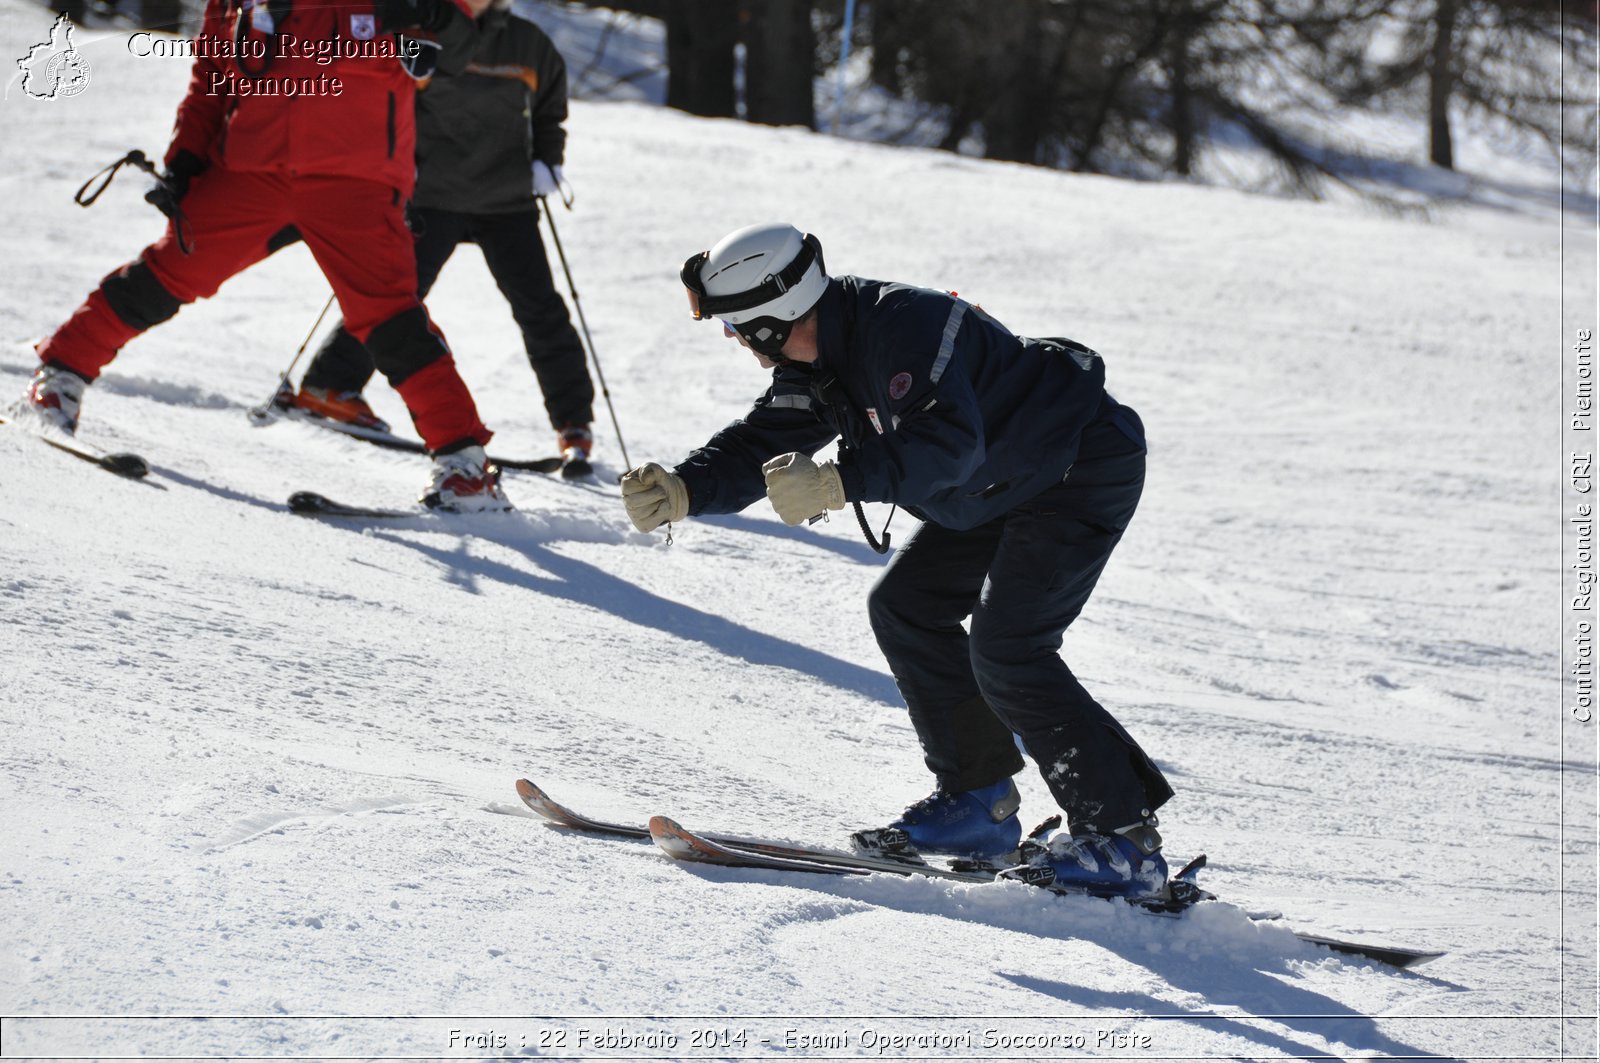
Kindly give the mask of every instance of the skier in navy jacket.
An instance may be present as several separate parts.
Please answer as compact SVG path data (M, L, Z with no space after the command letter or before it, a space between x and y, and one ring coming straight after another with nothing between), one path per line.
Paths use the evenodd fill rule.
M671 471L653 462L630 471L621 484L629 516L642 532L693 514L739 511L765 495L788 525L861 501L897 502L925 521L901 546L869 596L870 622L905 699L937 788L887 827L856 833L859 848L1005 856L1019 846L1018 741L1033 757L1068 823L1048 844L1027 846L1017 877L1130 895L1160 893L1167 878L1154 811L1173 794L1163 775L1124 728L1083 688L1059 655L1063 633L1080 612L1137 506L1144 478L1145 442L1138 415L1106 394L1100 356L1073 340L1019 338L983 311L947 293L854 277L827 277L818 240L784 224L740 229L686 263L682 275L696 319L716 319L774 375L750 414L723 429ZM813 462L811 455L837 437L838 461Z

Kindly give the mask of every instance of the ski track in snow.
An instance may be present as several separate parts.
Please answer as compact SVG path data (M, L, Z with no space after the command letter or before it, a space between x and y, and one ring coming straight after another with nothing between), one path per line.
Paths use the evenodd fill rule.
M302 248L286 249L128 348L84 402L83 439L150 458L150 485L119 480L0 427L0 789L8 813L0 874L0 1013L108 1015L75 1023L6 1020L6 1054L444 1056L461 1016L638 1016L966 1016L978 1029L1033 1016L1150 1035L1150 1057L1551 1056L1561 1044L1558 948L1593 956L1593 743L1561 746L1557 651L1549 638L1551 507L1562 471L1547 452L1552 323L1593 272L1593 241L1568 239L1570 291L1556 288L1561 219L1540 196L1503 210L1454 202L1413 217L1194 186L1121 182L693 118L641 104L574 102L567 170L583 195L560 227L634 461L673 461L747 407L764 383L753 361L685 316L676 263L727 229L782 213L820 235L834 268L958 289L1022 333L1074 335L1106 355L1112 390L1144 416L1153 451L1142 509L1065 648L1072 666L1163 764L1180 794L1161 814L1171 855L1211 854L1203 882L1246 910L1284 912L1281 925L1218 907L1175 920L1026 889L898 878L818 879L673 865L648 844L580 837L530 819L511 788L525 774L586 814L633 821L667 812L688 826L827 844L892 814L929 785L910 727L865 621L865 595L882 567L845 512L815 527L785 528L766 508L677 525L673 545L630 529L614 491L623 462L601 403L595 483L508 472L515 515L332 523L287 514L292 490L391 507L416 497L426 462L294 423L252 428L244 413L268 395L328 292ZM85 213L69 197L100 159L164 145L189 64L127 56L115 34L84 35L95 81L81 98L3 103L12 167L0 173L11 265L0 306L0 389L21 393L36 341L161 227L127 178ZM461 248L429 300L504 454L546 455L553 444L517 334L476 253ZM1284 927L1450 950L1409 975L1303 946ZM22 55L49 20L22 0L0 0L5 54ZM1032 769L1018 778L1029 826L1052 808ZM408 424L394 393L372 386L379 415ZM238 1020L139 1022L132 1015L254 1016ZM1569 966L1567 1011L1593 1009ZM1566 1048L1593 1046L1592 1024L1568 1026Z

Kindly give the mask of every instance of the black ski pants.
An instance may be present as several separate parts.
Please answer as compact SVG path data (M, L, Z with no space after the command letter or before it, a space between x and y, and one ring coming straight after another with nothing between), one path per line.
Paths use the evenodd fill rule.
M1142 426L1131 409L1120 407L1121 426L1104 416L1086 428L1078 459L1062 482L990 522L962 532L925 522L904 542L869 595L871 625L907 704L929 768L945 791L964 791L992 784L1023 769L1013 733L1035 761L1074 832L1105 832L1143 821L1173 794L1165 778L1126 730L1083 687L1059 654L1064 633L1082 609L1137 507L1144 481L1145 455ZM970 635L961 623L970 616Z
M552 428L591 423L594 389L587 369L584 350L570 318L566 304L556 290L539 229L536 206L508 214L468 214L425 208L414 211L419 230L415 241L419 296L424 299L458 244L476 242L521 331L525 350L541 389ZM320 348L304 377L303 384L340 391L362 391L375 369L370 353L341 324Z

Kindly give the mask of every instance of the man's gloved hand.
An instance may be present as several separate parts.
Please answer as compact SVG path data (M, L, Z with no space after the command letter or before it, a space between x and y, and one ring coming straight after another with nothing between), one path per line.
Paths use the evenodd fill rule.
M179 212L179 204L187 193L192 180L207 168L207 162L188 150L181 150L176 153L155 185L144 196L145 200L155 206L167 217L176 219Z
M769 499L780 518L787 525L797 525L825 511L842 509L845 503L842 480L834 463L830 461L818 465L809 457L797 451L775 457L763 465Z
M542 161L535 159L532 164L532 175L534 195L540 197L559 195L564 178L562 167L558 165L552 168Z
M656 463L649 463L626 472L621 481L622 497L631 521L640 532L649 532L664 523L681 521L686 517L689 505L688 491L683 479Z

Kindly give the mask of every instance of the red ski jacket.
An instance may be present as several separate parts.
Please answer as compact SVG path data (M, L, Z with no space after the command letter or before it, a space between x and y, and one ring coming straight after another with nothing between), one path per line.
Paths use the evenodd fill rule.
M414 83L400 62L401 39L381 32L373 0L278 0L243 3L239 0L208 0L201 35L194 40L195 59L187 94L178 111L174 136L165 158L169 165L180 150L237 171L269 171L289 176L351 176L384 182L408 198L415 183Z

